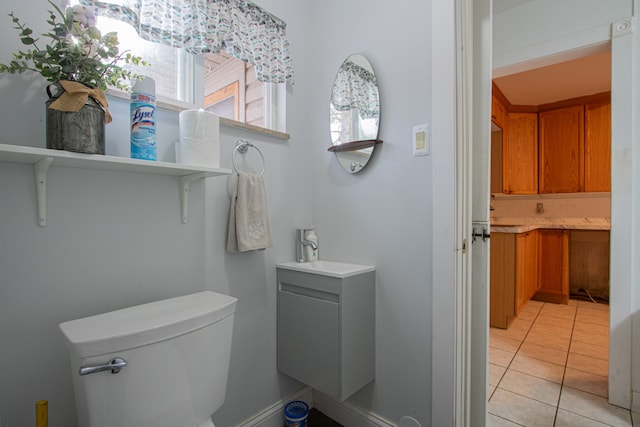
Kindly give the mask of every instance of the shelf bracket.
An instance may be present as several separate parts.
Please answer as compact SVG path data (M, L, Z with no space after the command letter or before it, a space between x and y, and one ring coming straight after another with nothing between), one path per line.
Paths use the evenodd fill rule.
M53 160L53 157L44 157L34 164L34 168L36 187L38 222L40 227L46 227L46 207L47 171Z
M181 191L180 199L181 205L181 219L183 224L186 224L188 221L188 198L190 183L195 180L204 178L208 175L205 173L197 173L195 174L187 175L180 177Z

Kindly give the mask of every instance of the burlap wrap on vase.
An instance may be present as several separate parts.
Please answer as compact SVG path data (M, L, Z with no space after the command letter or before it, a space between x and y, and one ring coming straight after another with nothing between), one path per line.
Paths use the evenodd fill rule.
M75 82L59 82L64 84L52 84L47 87L49 99L46 103L46 148L93 154L105 154L105 123L109 122L111 118L109 114L94 97L99 89L92 89ZM104 93L100 91L103 99L106 105Z

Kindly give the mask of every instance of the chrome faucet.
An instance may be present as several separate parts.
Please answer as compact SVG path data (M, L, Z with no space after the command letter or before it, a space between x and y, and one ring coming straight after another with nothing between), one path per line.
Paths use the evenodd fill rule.
M304 246L310 246L313 250L317 250L317 244L310 240L305 240L305 234L307 229L298 228L296 231L296 258L298 262L305 262L304 251Z

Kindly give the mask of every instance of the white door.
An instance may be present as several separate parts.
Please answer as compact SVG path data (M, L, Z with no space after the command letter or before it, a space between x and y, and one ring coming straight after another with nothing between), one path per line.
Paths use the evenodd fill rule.
M492 23L491 0L478 0L473 2L472 91L472 99L466 103L471 105L471 132L469 142L466 146L472 178L470 184L472 246L471 247L471 265L470 294L471 298L470 329L470 426L485 427L487 414L488 360L489 279L489 258L490 238L489 231L490 183L491 96L491 69Z
M488 351L488 291L489 239L482 239L482 228L476 231L481 235L473 242L473 223L488 230L490 177L490 149L491 21L491 0L455 0L455 11L447 1L434 1L434 14L440 18L434 21L434 50L445 60L434 65L432 78L440 83L434 86L433 141L455 140L455 147L434 144L434 159L438 148L439 161L433 166L441 191L434 192L434 248L434 283L455 283L455 287L434 285L433 316L440 321L432 330L434 347L432 378L432 426L453 425L457 427L482 427L486 426ZM447 38L448 24L455 22L455 42ZM451 215L455 216L455 237L447 226ZM447 49L448 43L455 44L455 59ZM446 243L453 238L456 248L447 248ZM450 87L451 75L455 75L455 88ZM447 409L452 401L454 405L453 415ZM450 93L455 93L455 103L451 103ZM449 255L448 249L453 249L454 258ZM453 112L455 122L450 121Z

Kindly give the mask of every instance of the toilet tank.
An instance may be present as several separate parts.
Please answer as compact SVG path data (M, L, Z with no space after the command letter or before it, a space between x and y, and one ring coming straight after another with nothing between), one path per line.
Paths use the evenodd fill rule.
M60 324L69 351L79 427L195 427L206 421L223 403L225 398L231 346L234 314L237 299L223 294L206 291L131 307ZM108 364L113 358L122 358L128 364L116 374L109 370L80 376L79 370L84 367Z

